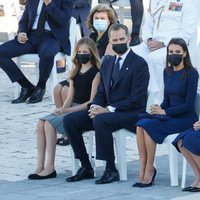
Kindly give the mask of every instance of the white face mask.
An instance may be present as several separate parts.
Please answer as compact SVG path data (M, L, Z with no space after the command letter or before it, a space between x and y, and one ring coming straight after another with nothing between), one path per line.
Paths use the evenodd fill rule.
M108 24L107 20L98 19L94 19L93 24L94 28L99 32L102 32L106 31L107 27L108 29Z

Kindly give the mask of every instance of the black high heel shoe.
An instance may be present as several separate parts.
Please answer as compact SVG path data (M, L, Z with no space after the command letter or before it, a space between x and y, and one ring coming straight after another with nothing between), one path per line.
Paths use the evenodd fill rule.
M154 184L155 177L157 173L157 171L155 167L154 168L154 172L151 182L146 184L145 183L141 183L139 187L141 188L153 186Z

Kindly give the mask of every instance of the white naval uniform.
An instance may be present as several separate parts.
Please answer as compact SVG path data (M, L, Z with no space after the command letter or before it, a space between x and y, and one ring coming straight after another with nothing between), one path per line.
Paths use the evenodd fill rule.
M163 43L167 46L170 39L176 37L183 38L186 42L188 44L195 32L197 25L197 11L194 5L193 0L150 0L150 4L149 8L144 24L142 28L142 36L143 42L137 46L131 47L135 53L143 57L146 61L148 63L150 75L150 80L148 90L152 93L157 93L156 103L160 103L163 97L162 93L163 89L163 70L166 64L166 47L156 50L151 52L147 47L146 43L149 38L155 39Z

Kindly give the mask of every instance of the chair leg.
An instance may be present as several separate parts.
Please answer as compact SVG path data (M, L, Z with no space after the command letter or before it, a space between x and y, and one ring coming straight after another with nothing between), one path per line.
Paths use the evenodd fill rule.
M170 141L168 144L169 152L169 164L170 174L171 186L178 186L178 153L172 145Z
M182 173L182 177L181 188L184 188L185 187L186 179L187 165L187 159L186 161L185 157L183 157L183 164Z
M120 180L127 180L127 173L126 156L126 136L122 133L124 132L120 132L120 130L116 132L115 131L114 135L116 151L117 160L120 177Z

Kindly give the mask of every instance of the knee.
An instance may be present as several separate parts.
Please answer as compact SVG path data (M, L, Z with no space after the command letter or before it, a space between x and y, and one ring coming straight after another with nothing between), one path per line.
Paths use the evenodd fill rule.
M58 83L54 88L53 91L54 91L54 95L56 95L56 96L61 94L62 90L62 88L63 88L61 84Z
M39 134L44 131L44 121L39 119L37 125L37 130L36 128L37 134Z
M99 114L98 116L97 114L93 120L93 125L94 129L98 129L103 127L105 124L105 117L104 119L103 115Z

